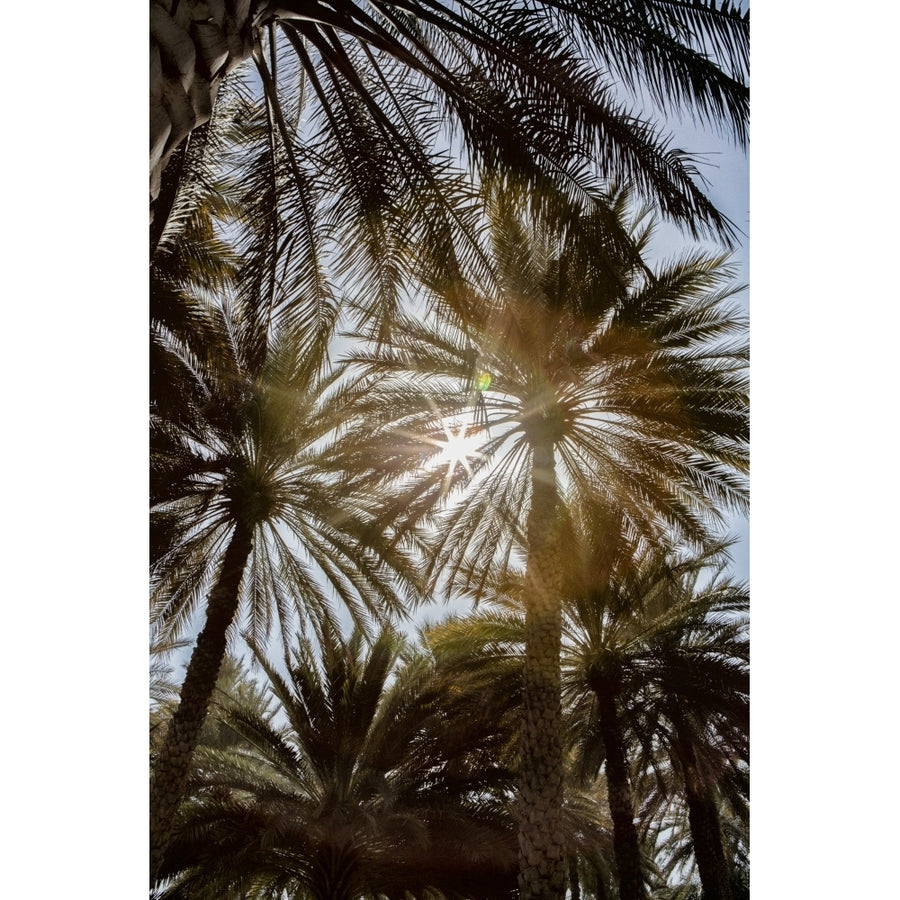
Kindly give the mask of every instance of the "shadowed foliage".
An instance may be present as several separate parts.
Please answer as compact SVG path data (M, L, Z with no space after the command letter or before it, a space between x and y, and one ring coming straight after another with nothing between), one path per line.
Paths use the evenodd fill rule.
M522 715L525 630L521 606L509 598L487 595L483 599L489 604L488 609L462 616L452 616L424 631L424 638L430 651L435 655L439 671L452 680L460 702L460 715L486 715L489 720L502 722L515 739L507 746L498 748L510 767L517 770L521 763L519 724ZM572 756L566 751L564 763L561 823L566 871L566 885L575 898L583 888L587 896L608 896L604 892L615 891L611 821L601 778L590 783L578 778L571 766ZM564 709L565 733L569 732L570 718ZM513 809L519 809L519 799L510 798Z
M309 863L302 828L288 842L297 858L272 882L282 811L260 805L256 845L239 846L236 822L213 826L202 815L243 814L246 787L229 768L238 799L198 780L189 804L177 812L228 642L242 618L250 642L261 648L275 626L287 645L297 624L318 634L326 653L368 671L358 634L348 644L334 635L334 612L343 608L363 632L384 612L402 616L420 599L418 553L430 528L430 588L476 596L511 571L525 570L526 652L521 689L522 739L517 758L520 896L562 898L564 886L609 885L608 858L591 857L567 827L560 700L562 555L573 510L597 503L620 510L626 537L659 535L661 525L690 542L705 539L709 522L746 503L746 349L738 338L743 323L722 304L733 292L727 260L692 252L652 270L643 260L651 233L629 214L633 194L691 233L732 241L734 229L706 197L696 164L654 122L678 114L747 144L749 15L729 0L471 2L352 0L150 0L151 376L151 617L159 642L177 641L199 623L201 630L151 781L151 886L164 859L175 815L207 824L209 845L182 830L168 857L172 896L278 896L284 883L302 894L313 870L316 896L354 896L366 879L388 897L431 889L498 897L512 889L505 843L495 859L467 856L474 888L453 881L470 846L452 852L413 840L422 811L382 819L392 850L361 841L362 850ZM654 801L662 806L678 784L701 798L687 813L692 823L714 819L700 725L658 704L647 707L670 763ZM356 370L335 372L329 354L343 316L370 348L355 355ZM484 839L508 838L509 808L489 808ZM235 868L210 875L225 846L235 851ZM371 658L390 657L381 635ZM459 436L475 439L463 450L448 446ZM629 183L631 194L598 186Z
M577 530L567 532L567 545L574 550L566 570L561 664L568 754L564 817L584 792L608 798L605 831L586 832L569 822L566 839L570 890L585 890L588 897L693 897L690 876L700 870L705 896L740 897L747 850L748 727L747 684L746 588L715 573L727 562L726 545L714 543L701 552L682 555L650 549L645 543L623 539L612 554L615 518L606 515L581 521ZM449 620L427 631L428 643L441 661L452 660L460 679L490 708L500 698L519 694L525 639L521 578L513 578L482 593L488 609Z
M689 843L707 897L731 900L731 854L724 845L718 806L726 801L737 816L746 815L746 775L749 726L746 615L747 589L715 574L728 562L724 545L712 545L700 554L679 555L656 546L624 555L609 566L604 546L609 528L602 534L584 530L582 566L571 568L567 590L571 620L564 667L567 696L572 698L579 726L580 772L591 780L604 765L614 823L621 898L646 898L636 814L640 813L649 831L669 832L669 843L676 842L669 806L675 799L686 807ZM645 799L642 810L632 797L635 787Z
M384 629L368 647L358 630L346 640L330 629L323 631L319 648L302 638L278 669L259 655L271 693L278 701L273 715L262 715L246 705L232 704L222 722L243 740L225 748L199 748L188 798L179 812L179 835L170 847L163 873L172 879L159 895L166 898L298 896L324 900L352 900L360 896L501 898L515 896L515 831L502 799L510 788L510 772L497 762L496 747L510 737L485 714L458 714L452 683L437 676L431 661L410 651L396 634Z
M290 303L262 291L266 282L254 279L235 290L228 278L232 258L222 251L213 232L205 243L183 244L154 265L152 285L151 472L151 617L160 639L178 637L199 616L202 627L190 662L167 743L155 765L151 787L151 830L155 868L168 839L171 820L226 647L228 633L243 606L251 641L262 644L276 621L285 635L299 622L318 626L334 617L335 601L359 623L388 611L403 615L418 599L410 546L374 524L366 497L350 494L332 462L332 447L343 427L341 387L329 366L328 345L338 316L338 306L287 291ZM202 249L213 246L203 266L174 258L188 253L205 260ZM193 219L190 227L203 232L203 217Z

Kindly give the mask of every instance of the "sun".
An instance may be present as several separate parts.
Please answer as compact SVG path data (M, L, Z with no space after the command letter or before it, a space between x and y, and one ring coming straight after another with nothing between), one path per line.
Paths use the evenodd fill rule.
M457 466L461 466L470 478L472 474L472 468L470 464L472 460L483 458L480 447L484 442L481 428L470 424L464 424L455 427L443 425L443 436L437 440L438 453L434 462L435 467L446 467L447 478L451 479L456 472Z

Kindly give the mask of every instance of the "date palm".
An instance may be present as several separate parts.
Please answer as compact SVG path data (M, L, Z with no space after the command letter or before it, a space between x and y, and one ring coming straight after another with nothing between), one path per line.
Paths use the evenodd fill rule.
M404 192L415 197L431 195L434 173L443 167L448 141L478 168L514 171L521 177L577 185L586 166L596 165L600 177L631 181L668 216L685 225L727 235L731 227L699 188L692 157L672 147L666 134L652 123L659 113L684 115L747 143L749 14L731 0L653 0L637 3L606 0L538 0L532 3L366 0L150 0L150 139L151 211L157 229L164 228L181 185L187 138L205 146L209 134L197 128L210 120L223 78L251 59L271 142L291 146L293 175L301 185L303 161L318 164L326 185L353 193L356 214L365 218L390 208Z
M151 784L151 875L154 879L170 834L171 824L226 649L227 639L243 607L249 639L261 645L276 621L287 635L299 620L315 627L334 618L335 598L359 624L386 612L399 613L416 598L416 578L406 544L374 526L366 498L348 494L330 460L333 443L342 428L340 390L328 364L327 343L337 312L318 303L302 328L296 320L298 304L268 304L249 290L221 295L184 290L184 277L170 304L161 290L152 332L156 369L151 400L151 611L153 624L162 639L181 635L197 614L202 624L181 691L180 700L153 773Z
M277 701L276 716L261 716L240 704L232 704L222 720L243 742L227 749L200 748L189 799L181 809L182 828L168 855L165 872L172 880L161 895L167 898L304 896L316 900L353 900L361 896L421 896L501 898L515 891L515 834L501 801L509 776L493 759L493 743L510 739L484 715L460 717L449 682L437 677L432 663L387 628L368 646L359 631L345 639L333 630L323 630L317 645L301 638L278 667L258 655L271 694Z
M610 805L612 840L605 845L594 836L593 846L567 840L571 880L575 859L603 891L603 874L611 875L621 897L646 897L649 882L660 882L667 869L691 872L702 857L704 896L727 897L732 875L724 852L726 828L742 842L746 836L747 692L744 587L717 578L698 591L697 577L725 558L725 545L713 544L700 553L677 559L629 539L611 516L594 514L589 529L566 530L567 545L581 550L570 558L564 589L562 675L564 686L566 730L575 752L566 800L581 791L602 790ZM516 696L525 642L521 579L512 578L481 593L488 610L448 621L428 630L429 644L442 662L451 659L462 685L472 682L485 705ZM603 694L615 695L612 712L603 704Z
M587 536L582 566L570 569L571 642L567 645L565 670L568 690L579 699L582 723L581 752L583 771L591 778L603 760L615 827L615 848L622 900L638 900L647 896L641 873L641 857L630 771L646 772L657 790L665 782L687 805L691 840L705 896L730 900L730 875L717 808L723 790L742 780L742 766L747 765L748 691L746 628L746 588L718 576L701 589L697 580L723 561L724 545L712 546L700 554L678 555L658 548L643 549L635 559L620 558L607 577L596 577L604 568L603 535ZM661 753L669 765L660 764Z
M430 651L436 658L438 671L453 684L458 703L463 703L462 716L487 716L489 720L507 723L510 733L515 734L521 716L525 638L524 616L521 601L512 599L513 594L521 595L521 579L515 579L500 596L481 596L483 607L464 616L452 616L424 630L424 636ZM576 778L567 752L565 757L564 800L562 815L567 884L573 898L579 897L582 889L594 892L593 896L606 897L604 890L615 890L612 844L612 827L605 796L599 782L586 783ZM515 770L520 767L519 741L512 746L499 748L507 765ZM569 717L565 715L565 733L569 733Z
M185 649L188 645L188 641L184 640L166 641L155 640L150 643L150 687L149 696L152 709L176 700L179 692L179 686L175 677L175 671L170 663L172 655Z
M684 573L669 590L675 620L652 637L651 696L642 704L641 733L655 735L657 746L638 757L638 768L647 771L646 760L661 751L668 759L669 778L654 778L656 791L680 798L686 809L687 829L683 829L706 897L733 900L734 886L740 882L738 869L748 850L749 801L749 744L747 602L745 587L722 579L699 590L691 574Z
M671 762L662 756L651 771L638 771L636 783L638 790L649 783L648 792L641 803L639 817L642 823L642 840L660 862L666 887L656 889L651 896L660 900L686 900L700 896L702 890L691 831L689 810L684 799L683 787ZM720 772L710 796L715 804L716 817L728 873L728 890L733 900L747 900L749 887L749 770Z
M227 654L222 663L208 713L201 732L200 744L223 749L235 743L235 734L221 723L222 712L238 701L245 709L255 709L261 716L269 712L270 700L248 671L242 660ZM151 696L150 720L151 724L151 762L155 759L165 740L165 736L178 704L180 685L171 681L164 695ZM190 641L185 640L178 643L185 647L190 646ZM151 668L151 686L154 681Z
M627 529L657 535L661 523L687 538L704 537L708 523L728 508L743 509L746 501L747 437L746 355L740 318L725 302L734 291L726 261L693 252L652 272L639 258L650 233L638 230L633 241L624 241L627 196L617 196L603 212L569 219L566 225L527 218L510 193L500 190L492 198L493 282L473 281L453 284L455 309L469 308L466 319L400 320L392 345L354 356L374 372L364 397L370 412L369 436L383 448L379 468L369 465L371 476L389 481L405 468L419 467L411 487L398 495L395 508L400 525L427 521L435 503L465 482L465 489L435 519L432 579L447 590L477 593L488 577L515 563L517 553L525 558L526 644L521 778L520 883L523 898L563 895L560 670L561 604L565 555L560 536L564 508L598 502L619 510ZM447 478L435 458L447 417L467 394L475 405L473 426L482 436L481 446ZM356 469L363 472L366 461L358 454Z

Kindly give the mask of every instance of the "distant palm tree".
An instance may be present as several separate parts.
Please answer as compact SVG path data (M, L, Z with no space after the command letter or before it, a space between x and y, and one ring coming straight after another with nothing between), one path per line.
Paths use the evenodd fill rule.
M167 306L165 290L156 294L152 358L157 368L151 398L151 610L155 627L163 638L182 634L195 613L202 610L203 624L187 670L176 711L151 781L152 877L157 870L170 835L171 823L225 652L228 635L244 600L250 639L261 644L275 620L287 634L298 616L317 625L332 619L335 597L358 623L387 611L399 612L416 598L416 577L406 545L374 525L367 500L347 493L328 455L343 423L336 378L328 369L327 343L337 317L336 309L318 304L318 314L297 325L298 304L264 304L253 291L219 297L184 290L184 277L176 297Z
M564 876L561 833L562 783L559 661L564 558L560 532L564 507L599 502L619 510L628 529L657 535L661 523L694 540L706 535L706 520L727 508L743 509L746 501L747 423L746 355L740 318L723 303L735 289L727 285L732 273L723 260L693 253L652 273L639 258L649 234L622 241L627 198L621 196L602 213L569 220L566 228L524 218L507 193L497 192L492 207L493 281L439 285L454 292L454 308L469 308L467 318L423 321L408 317L397 323L392 345L352 357L373 373L363 398L370 412L369 436L383 449L377 467L368 459L371 475L388 482L406 467L418 467L411 489L399 493L394 506L400 525L429 520L436 500L463 481L467 490L437 519L432 579L450 590L477 592L491 573L510 565L520 551L525 558L526 648L522 737L520 857L522 897L561 896ZM482 442L465 461L445 456L457 443L442 439L446 413L460 410L460 397L471 397L473 425ZM360 452L349 466L363 472L367 463ZM439 463L445 457L456 474L447 479Z
M741 766L748 764L748 690L745 586L718 577L699 588L698 580L723 562L724 547L719 544L699 554L680 556L654 548L641 551L635 561L620 559L607 578L596 578L605 565L589 550L568 586L572 620L565 652L564 675L569 696L580 697L582 771L591 779L603 761L615 828L615 848L622 900L646 898L630 771L653 771L647 778L658 789L661 782L659 756L665 754L677 786L671 784L687 805L692 846L706 897L730 900L731 872L723 844L717 806L723 788L741 778ZM605 537L598 535L583 544L600 549Z
M634 769L636 790L640 797L638 816L641 827L642 846L658 861L661 876L667 886L655 888L650 895L655 900L688 900L700 897L702 889L684 791L673 765L662 752L651 768L642 768L640 757ZM728 873L728 889L733 900L747 900L749 887L749 767L718 772L712 794L716 809L716 817Z
M499 898L515 895L515 832L501 800L510 776L494 763L490 748L497 739L510 740L485 715L462 717L454 714L450 683L437 678L430 660L411 651L395 633L384 629L368 647L357 630L348 640L326 628L318 647L302 638L278 668L259 655L272 696L278 699L273 715L262 716L237 702L225 711L223 722L244 740L226 749L199 748L189 798L179 812L182 827L168 854L164 874L172 880L160 895L167 898L303 896L318 900L416 896Z
M173 679L174 671L169 658L172 654L185 649L190 643L186 640L161 641L157 639L151 642L150 655L150 697L151 707L163 705L177 699L180 685Z
M237 702L247 709L255 709L258 715L265 715L269 712L270 700L248 671L242 661L227 654L223 661L211 701L208 714L201 731L200 742L209 747L224 748L235 744L235 733L221 723L221 712ZM151 704L151 760L155 760L165 742L165 736L178 705L180 685L169 683L169 691ZM178 642L180 646L189 647L191 642L186 640ZM155 683L151 674L151 684Z
M745 587L723 578L702 587L693 582L697 573L683 572L671 590L673 610L682 608L669 627L649 639L655 661L649 668L649 695L639 699L639 718L633 728L642 735L655 735L655 747L641 741L636 767L650 783L645 790L650 797L658 795L661 810L673 810L675 817L661 826L668 830L670 869L698 873L705 897L733 900L741 893L742 869L746 867L749 848L749 744L747 602ZM679 806L682 824L676 825Z
M182 181L185 138L205 145L209 134L197 128L210 119L223 78L252 57L271 143L292 147L292 176L303 182L302 162L315 160L327 184L354 194L357 215L365 217L391 206L402 193L429 196L434 173L443 169L448 145L465 152L477 167L517 172L521 176L577 185L587 165L598 164L600 177L631 181L667 215L692 229L703 227L728 235L731 226L696 185L693 161L652 124L656 110L688 116L747 143L749 14L730 0L652 0L640 3L542 0L528 4L418 0L400 3L350 0L150 0L150 133L151 210L158 229L164 228Z

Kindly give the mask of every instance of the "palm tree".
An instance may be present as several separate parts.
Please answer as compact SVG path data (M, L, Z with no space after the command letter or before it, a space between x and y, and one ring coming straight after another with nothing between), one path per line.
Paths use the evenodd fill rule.
M696 581L708 568L726 560L726 544L716 544L680 560L630 540L612 521L596 512L590 528L567 529L567 541L582 548L566 571L562 666L567 734L576 752L571 765L572 780L566 787L566 811L579 791L603 791L609 800L613 838L608 847L593 834L593 845L566 839L571 885L582 869L601 897L612 888L603 881L612 869L620 897L645 897L649 875L675 869L690 873L692 861L702 859L704 896L727 897L737 873L729 871L724 850L725 824L743 841L746 835L747 689L745 626L746 595L744 587L718 577L699 590ZM429 645L445 667L451 659L456 679L494 711L497 698L515 698L520 692L521 659L525 643L521 579L512 579L481 594L488 611L450 620L428 630ZM613 694L613 709L597 695ZM656 866L646 856L655 850ZM634 826L636 812L644 826Z
M204 723L199 741L202 745L220 749L232 746L236 740L236 734L222 723L223 711L236 703L240 703L244 709L254 709L259 716L269 714L270 700L244 665L243 661L228 654L223 660L207 717ZM165 741L165 736L178 705L180 685L174 682L154 679L154 670L164 674L159 662L156 667L151 666L151 687L158 689L151 692L151 760L155 760ZM179 647L188 647L191 641L178 641ZM172 675L171 669L166 668L165 675Z
M260 715L249 707L232 703L222 721L244 741L226 749L199 748L189 798L180 811L183 826L167 857L165 873L171 880L162 897L301 896L317 900L350 900L362 896L423 896L499 898L515 892L515 837L512 823L500 801L509 775L493 761L493 743L510 739L485 716L457 716L449 682L436 677L431 660L412 651L393 631L384 628L369 647L358 629L347 639L326 628L317 646L301 637L278 668L257 653L277 706L272 715Z
M640 760L634 768L636 791L646 790L637 815L642 823L641 834L643 845L660 862L661 874L666 886L652 891L653 900L687 900L701 896L702 888L683 786L673 763L661 752L652 769L642 769ZM749 886L749 767L718 772L710 794L714 802L718 829L726 863L729 895L735 900L747 900Z
M518 579L499 594L484 595L481 599L488 608L460 616L451 616L423 631L430 652L435 656L438 671L453 684L457 703L465 704L460 711L463 718L485 716L490 720L502 723L514 734L521 719L523 693L522 676L525 641L525 629L521 602L511 598L513 594L521 596L522 582ZM573 900L577 900L583 889L599 897L609 896L615 885L612 850L612 826L604 793L597 782L590 784L575 778L567 753L564 776L564 802L562 813L567 884ZM509 767L517 771L521 764L519 745L498 748ZM569 733L569 718L566 714L565 734Z
M152 338L157 369L151 401L151 609L154 627L163 639L181 634L199 611L204 622L188 666L178 705L154 771L151 786L152 879L156 873L170 835L171 822L225 653L228 634L244 602L250 639L261 644L276 620L287 635L298 617L317 625L333 618L335 597L358 623L388 610L399 614L418 597L408 545L374 525L366 498L348 494L329 457L342 423L337 375L329 372L327 343L337 317L336 308L316 304L317 313L297 324L298 303L261 303L259 295L245 288L243 292L218 296L180 290L167 305L165 290L159 293Z
M633 244L620 240L627 228L609 223L624 220L628 197L620 194L604 212L567 220L566 226L524 218L508 193L498 191L491 200L494 281L488 294L476 281L452 285L455 308L468 307L467 319L400 320L392 345L353 357L374 374L366 389L370 436L383 448L378 468L358 454L352 463L387 482L406 466L419 469L411 488L398 494L395 506L400 526L426 521L436 501L462 481L467 488L436 522L431 578L449 590L477 593L490 575L513 565L518 552L525 558L526 645L521 779L520 884L523 897L563 896L560 649L564 556L560 535L564 507L597 503L620 510L625 526L641 534L658 534L660 523L689 538L701 538L724 508L742 509L746 501L747 436L746 352L740 337L743 321L723 303L734 291L726 261L693 252L653 273L640 259L650 231L636 232ZM460 409L460 394L471 396L483 444L449 479L434 460L447 412Z
M631 900L647 897L641 873L641 856L629 770L652 771L655 786L663 782L657 758L664 753L687 807L691 839L705 897L731 900L729 866L723 844L717 806L724 786L741 780L741 765L747 763L748 707L747 645L745 631L746 589L726 579L715 578L704 589L697 588L698 579L712 566L723 564L724 544L680 558L657 548L644 549L634 561L622 557L607 577L596 577L605 556L602 534L585 540L583 566L570 570L571 641L565 650L567 688L577 697L583 724L581 740L582 771L590 778L604 761L615 832L615 846L621 898ZM644 753L629 750L637 745Z
M150 131L151 213L159 239L184 184L184 166L208 145L210 121L223 80L251 58L271 141L291 148L292 177L303 184L302 161L314 162L338 192L350 184L361 217L388 210L404 192L431 197L434 174L444 168L449 126L452 149L465 153L476 168L511 172L576 188L588 165L597 165L601 177L630 180L668 216L693 230L703 227L727 236L732 227L699 189L693 160L651 123L657 113L685 115L732 136L743 146L747 140L749 14L731 0L654 0L638 3L543 0L527 4L417 0L402 3L350 0L150 0Z
M656 735L657 749L668 758L669 779L654 778L658 791L678 796L686 807L688 841L705 897L732 900L735 886L740 884L739 869L748 849L749 745L747 603L745 587L723 579L701 589L694 583L697 573L683 572L669 589L674 621L647 638L653 655L651 697L642 704L641 733ZM637 764L646 771L647 751Z
M151 641L150 656L150 696L151 708L159 707L176 700L179 692L179 687L174 678L174 670L169 663L171 655L187 648L189 642L185 640L162 641L158 640Z

